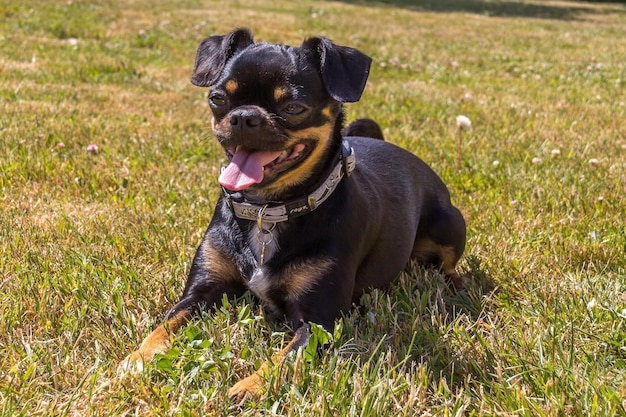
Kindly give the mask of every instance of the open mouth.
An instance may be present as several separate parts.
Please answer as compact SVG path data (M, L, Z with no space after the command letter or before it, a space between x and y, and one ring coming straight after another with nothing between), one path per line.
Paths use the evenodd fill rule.
M288 168L304 157L305 144L297 144L290 148L282 151L268 151L254 150L241 145L226 150L228 156L230 160L229 165L224 169L219 177L219 183L224 187L233 191L240 191L254 184L261 183L266 175L278 173Z

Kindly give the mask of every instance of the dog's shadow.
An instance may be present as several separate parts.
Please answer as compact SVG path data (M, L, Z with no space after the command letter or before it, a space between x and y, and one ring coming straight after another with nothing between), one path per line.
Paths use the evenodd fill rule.
M373 354L392 352L397 363L406 362L426 366L434 381L445 379L447 384L453 385L464 380L465 375L485 370L486 356L480 349L468 348L468 341L474 337L473 331L490 314L494 302L492 297L496 289L494 281L482 267L479 259L475 257L466 257L467 268L461 272L469 280L466 289L458 292L451 289L440 272L410 264L388 291L375 290L361 297L360 304L351 313L344 316L341 340L336 342L337 349L341 354L357 355L363 360L369 360Z
M298 389L306 389L307 384L318 384L303 370L321 365L325 372L332 374L329 363L347 373L357 372L358 364L374 363L383 364L378 371L382 375L370 375L373 379L402 367L408 372L417 367L425 367L434 387L444 380L450 389L463 382L466 375L488 372L487 356L479 349L468 349L473 330L492 312L492 294L495 289L493 282L477 258L466 257L464 274L468 279L468 285L462 293L451 290L440 272L411 264L386 291L374 290L361 297L360 303L337 322L334 342L318 351L317 359L307 364L296 359L287 361L285 367L277 367L268 382L268 401L290 391L289 385L279 375L287 376L301 385ZM291 333L284 321L265 316L261 307L248 292L241 298L231 303L224 299L224 305L212 314L203 314L202 318L193 321L180 332L170 350L164 355L158 355L146 377L169 381L184 380L190 390L201 392L211 386L213 391L226 390L219 387L237 380L236 375L249 373L267 350L277 349ZM339 378L346 384L351 379Z

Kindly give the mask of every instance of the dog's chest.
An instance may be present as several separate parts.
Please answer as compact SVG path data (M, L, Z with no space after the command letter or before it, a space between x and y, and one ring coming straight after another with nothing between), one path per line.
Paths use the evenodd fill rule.
M271 274L265 265L269 262L279 249L278 240L278 232L277 228L264 224L263 230L255 227L248 232L248 245L258 265L251 275L247 285L250 291L263 301L269 305L273 304L270 296L277 277Z
M270 224L262 223L262 227L253 227L248 233L247 240L248 246L250 249L259 266L262 266L270 260L279 249L278 241L279 231L275 223Z

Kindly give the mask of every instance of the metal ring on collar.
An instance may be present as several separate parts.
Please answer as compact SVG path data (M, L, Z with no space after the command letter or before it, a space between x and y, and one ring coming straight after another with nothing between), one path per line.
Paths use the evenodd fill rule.
M271 234L275 227L276 227L276 223L274 222L268 222L270 223L270 227L269 229L265 229L263 225L264 221L264 217L265 211L269 205L270 204L266 204L261 207L261 208L258 213L257 220L257 226L260 233L267 234Z

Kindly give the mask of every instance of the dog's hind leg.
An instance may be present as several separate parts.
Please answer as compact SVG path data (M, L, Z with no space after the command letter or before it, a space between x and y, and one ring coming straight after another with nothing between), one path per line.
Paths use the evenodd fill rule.
M412 257L418 262L440 268L455 290L462 290L466 284L466 278L460 275L456 269L457 263L464 251L466 239L466 228L464 219L459 210L452 206L445 209L439 209L435 214L430 216L427 222L419 227L413 250Z

